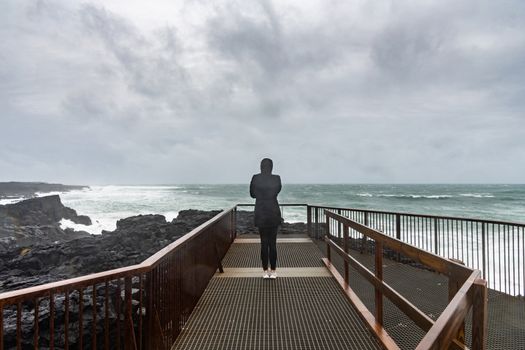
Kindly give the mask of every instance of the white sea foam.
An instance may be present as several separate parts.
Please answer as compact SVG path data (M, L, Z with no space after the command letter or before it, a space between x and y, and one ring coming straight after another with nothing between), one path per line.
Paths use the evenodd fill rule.
M495 196L491 194L483 193L463 193L465 194L460 194L460 196L465 197L482 198L494 198Z
M91 234L100 234L103 229L104 229L102 225L101 224L97 222L91 225L84 225L75 223L72 221L68 219L62 219L60 222L60 227L64 230L68 228L72 229L75 231L83 231L87 232Z
M410 194L378 194L375 196L379 197L396 198L405 198L422 199L420 198L427 199L439 199L452 198L455 196L446 194L434 195L430 195Z
M165 216L167 222L170 222L178 216L179 212L177 211L167 211L169 212L165 212L161 214Z
M25 198L7 198L3 199L0 199L0 205L4 205L17 203L18 202L24 199Z
M369 193L358 193L355 195L362 197L373 197L373 195Z

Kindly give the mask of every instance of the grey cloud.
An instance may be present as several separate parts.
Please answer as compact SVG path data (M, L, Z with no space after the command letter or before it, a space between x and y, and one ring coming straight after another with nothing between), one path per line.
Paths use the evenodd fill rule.
M9 0L0 4L0 103L2 128L0 142L0 180L27 179L87 183L243 182L256 169L260 157L270 156L287 182L522 182L523 169L525 88L521 82L525 67L524 5L517 1L494 2L472 1L397 2L389 4L332 1L321 9L310 9L302 3L243 1L185 3L180 13L190 13L193 6L208 9L195 24L188 15L147 29L127 15L100 5L59 0L34 2Z

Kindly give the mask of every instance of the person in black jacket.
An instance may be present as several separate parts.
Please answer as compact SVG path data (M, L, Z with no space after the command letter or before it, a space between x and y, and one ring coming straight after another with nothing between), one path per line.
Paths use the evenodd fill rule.
M277 231L282 219L280 209L277 198L282 186L280 177L277 175L272 175L273 164L272 160L268 158L264 158L260 163L261 173L253 176L250 185L250 193L251 197L256 199L255 208L255 225L259 230L261 241L261 258L264 272L263 278L276 279L276 271L277 251L276 247ZM270 264L270 271L268 271L268 261Z

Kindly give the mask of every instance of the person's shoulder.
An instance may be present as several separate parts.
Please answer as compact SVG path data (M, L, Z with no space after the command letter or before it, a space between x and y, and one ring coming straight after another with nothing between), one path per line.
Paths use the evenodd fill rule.
M272 176L274 179L278 179L280 182L280 176L276 174L272 174Z

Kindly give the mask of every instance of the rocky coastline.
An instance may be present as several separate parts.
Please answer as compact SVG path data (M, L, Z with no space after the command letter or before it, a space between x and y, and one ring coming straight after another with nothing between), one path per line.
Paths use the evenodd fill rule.
M141 262L175 240L216 215L218 211L183 210L177 218L168 223L163 215L139 215L119 220L114 231L105 231L100 235L92 235L86 232L60 228L60 219L68 219L78 224L91 225L90 217L77 214L75 210L66 207L62 204L58 195L53 195L25 200L14 204L0 206L0 292L9 291L135 264Z
M77 185L72 185L54 184L42 182L13 182L0 182L0 199L19 198L30 198L35 197L37 193L61 192L65 192L75 190L89 189L89 186Z

